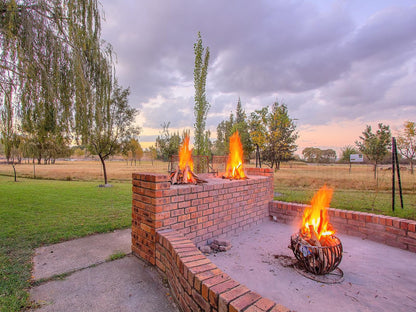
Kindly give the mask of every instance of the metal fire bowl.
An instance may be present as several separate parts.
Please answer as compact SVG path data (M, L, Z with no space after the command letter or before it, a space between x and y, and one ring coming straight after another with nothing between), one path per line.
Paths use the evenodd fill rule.
M343 248L340 240L336 236L332 236L332 239L336 241L336 244L332 246L324 246L320 247L302 243L298 233L291 235L291 242L290 246L295 256L299 262L305 269L307 271L316 275L323 275L329 273L337 268L340 263L342 259Z

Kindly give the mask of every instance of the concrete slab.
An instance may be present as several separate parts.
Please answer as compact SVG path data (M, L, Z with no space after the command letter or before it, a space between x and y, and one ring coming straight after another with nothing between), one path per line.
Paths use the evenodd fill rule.
M178 312L177 308L174 306L168 290L162 283L161 278L154 268L146 265L134 256L130 255L121 259L101 264L97 266L76 272L62 280L53 280L31 289L30 294L32 299L42 306L34 311L41 312L58 311L62 312L69 311L73 312L82 311L96 312L111 311L123 312L138 311L146 312L161 311L173 311Z
M86 237L48 246L41 247L36 249L33 261L34 265L32 274L35 280L50 278L55 275L70 272L103 262L111 255L120 252L127 254L131 252L131 229L119 230L109 233L93 235Z
M236 280L262 295L296 311L318 311L322 312L349 311L416 311L416 254L367 240L345 235L336 235L341 239L344 249L343 259L339 267L344 271L344 281L339 284L324 284L309 279L300 274L292 267L285 267L274 255L285 255L294 258L292 251L288 247L291 235L298 230L294 227L274 222L268 221L238 235L228 237L233 245L230 251L209 255L210 260Z

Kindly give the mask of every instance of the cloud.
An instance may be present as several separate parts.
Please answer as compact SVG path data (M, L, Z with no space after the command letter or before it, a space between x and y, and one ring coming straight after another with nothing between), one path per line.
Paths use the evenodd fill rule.
M410 2L383 1L368 3L363 7L361 1L316 1L219 0L203 1L164 1L102 0L103 8L106 13L106 21L103 25L103 37L113 45L117 53L117 74L122 85L131 87L131 105L141 108L143 127L160 128L161 122L170 121L173 128L193 127L193 72L194 62L193 45L200 30L204 46L209 46L211 55L207 81L207 96L211 106L206 125L212 130L234 110L239 96L247 113L278 101L287 104L291 117L298 119L299 126L318 125L332 125L338 122L359 121L363 123L390 119L416 120L416 111L413 99L416 73L416 6Z

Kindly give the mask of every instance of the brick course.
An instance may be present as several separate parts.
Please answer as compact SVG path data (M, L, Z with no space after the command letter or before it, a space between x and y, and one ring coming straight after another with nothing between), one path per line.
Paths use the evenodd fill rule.
M328 211L330 222L338 232L379 242L391 246L411 251L416 253L416 221L387 216L377 215L367 213L329 208ZM307 205L277 201L271 201L269 205L270 215L275 218L278 222L289 224L296 223L300 225L304 209Z

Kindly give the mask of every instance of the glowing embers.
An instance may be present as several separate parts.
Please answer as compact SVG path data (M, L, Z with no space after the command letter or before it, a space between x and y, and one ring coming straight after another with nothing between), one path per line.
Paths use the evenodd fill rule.
M325 185L315 194L311 202L311 206L305 208L301 227L298 233L291 235L291 248L299 262L308 272L319 275L328 273L334 270L341 263L343 248L340 240L334 235L335 231L329 221L327 212L332 196L333 190L329 188Z
M184 140L179 150L179 163L176 170L171 173L170 178L172 184L190 184L204 183L208 182L202 179L201 179L193 172L193 168L192 149L189 148L189 136L185 136Z
M223 178L234 179L247 179L246 175L243 169L243 150L242 145L238 131L236 131L230 138L230 151L228 157L227 165L225 174L224 174Z

